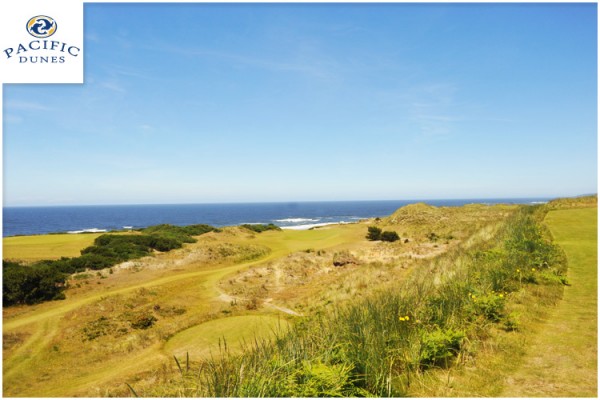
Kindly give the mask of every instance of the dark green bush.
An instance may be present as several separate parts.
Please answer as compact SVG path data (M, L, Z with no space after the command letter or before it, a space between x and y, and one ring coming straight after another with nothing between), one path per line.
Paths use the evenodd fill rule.
M185 244L197 241L191 235L200 235L217 229L207 225L193 225L181 227L170 225L158 225L141 230L142 234L125 235L115 234L104 234L95 239L94 244L82 250L79 257L68 258L64 257L58 260L42 260L30 266L24 266L17 263L3 261L4 280L3 285L3 302L4 306L19 304L31 304L65 297L63 292L67 275L88 270L98 270L110 267L121 262L139 258L149 255L153 250L164 251L180 248Z
M381 239L382 230L379 228L374 226L370 226L369 228L368 226L368 233L366 237L367 239L372 241L376 241Z
M259 233L269 230L281 230L281 228L271 223L267 225L263 224L247 224L239 225L242 227L249 230Z
M19 304L32 304L55 299L60 299L66 283L66 275L47 265L39 265L27 266L17 263L3 261L3 306L7 306Z
M383 231L385 232L381 233L381 237L380 237L382 241L393 242L394 242L400 239L399 235L394 231Z
M191 236L198 236L213 231L217 231L219 230L207 224L200 224L185 226L178 226L167 224L159 224L161 225L152 226L141 230L143 234L160 236L160 237L172 239L181 243L193 243L197 240Z

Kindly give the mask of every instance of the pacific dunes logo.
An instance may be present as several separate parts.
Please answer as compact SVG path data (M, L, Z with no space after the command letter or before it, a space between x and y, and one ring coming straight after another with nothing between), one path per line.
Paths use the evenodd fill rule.
M46 38L52 36L56 32L57 28L57 24L53 18L46 16L40 15L31 18L27 23L27 29L28 33L37 38Z
M56 21L51 17L43 15L38 15L29 19L26 24L26 29L29 34L34 37L41 40L33 40L26 44L20 43L16 46L7 48L3 50L7 60L18 60L19 63L43 64L52 63L64 63L71 57L77 57L81 50L80 48L58 40L45 40L56 33L58 25Z

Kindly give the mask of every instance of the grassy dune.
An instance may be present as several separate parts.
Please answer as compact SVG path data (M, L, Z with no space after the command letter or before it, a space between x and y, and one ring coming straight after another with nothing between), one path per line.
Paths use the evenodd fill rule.
M508 313L523 299L513 266L502 268L500 254L491 248L502 243L503 226L520 208L515 206L431 207L419 204L401 209L389 218L365 223L329 226L307 231L267 231L259 233L236 227L197 236L198 241L172 251L126 262L110 269L77 274L70 279L65 300L3 309L3 395L8 396L131 396L129 385L141 396L319 395L328 394L448 396L459 394L443 382L447 370L434 365L425 372L419 368L421 332L433 332L432 326L442 326L446 335L468 335L468 346L461 346L459 360L467 364L472 356L481 357L481 340L510 319ZM96 235L68 235L90 241L59 250L31 236L14 245L15 258L27 259L30 245L44 258L65 256L89 244ZM332 390L328 385L339 376L350 378L359 361L339 361L351 356L363 361L368 374L363 389L351 385ZM489 323L495 316L469 296L474 293L496 307L503 305L500 276L508 276L506 309L499 322ZM370 224L398 232L402 240L392 243L366 241L365 235ZM291 346L303 354L289 364L270 351L275 331L280 346ZM240 376L234 386L221 385L230 365L234 372L259 379L245 389ZM364 354L359 344L345 349L344 328L364 336ZM293 378L266 373L264 382L254 369L271 365L279 373L291 368ZM302 332L302 345L284 338L286 329ZM393 326L394 336L380 338L379 323ZM256 346L273 361L265 364L250 353ZM260 363L254 366L229 364L228 358ZM331 262L342 253L349 263L337 267ZM397 332L403 332L414 340L407 348ZM489 391L474 389L470 395L490 395ZM473 318L476 329L461 322L465 318ZM181 364L189 356L183 371L173 360L175 355ZM415 300L414 305L398 308L398 304ZM410 316L410 322L397 319L399 315ZM320 354L319 346L334 346ZM400 340L392 353L388 346ZM472 263L483 254L483 262ZM350 335L347 344L357 338ZM418 360L405 364L404 359Z
M362 234L363 227L342 226L323 230L266 232L257 235L236 228L200 237L199 244L188 245L183 249L140 260L115 270L113 274L101 270L101 278L92 273L88 280L75 281L78 286L67 290L67 299L59 302L49 302L33 306L12 307L4 310L3 390L5 396L42 396L107 395L111 387L125 388L122 377L172 362L172 354L163 349L171 337L192 327L197 327L209 321L252 312L241 306L234 307L220 298L217 282L231 274L308 247L318 249L338 246ZM136 314L154 314L158 320L148 331L131 329L128 318ZM102 316L109 318L107 333L93 340L84 339L83 329L93 327ZM248 246L264 246L266 243L271 251L256 260L244 261ZM265 315L269 317L255 319L271 329L274 309L254 310L254 316ZM185 308L182 315L159 315L177 307ZM112 335L112 328L128 330L121 336ZM158 304L163 308L157 312L151 308ZM218 253L226 248L228 256L222 256Z

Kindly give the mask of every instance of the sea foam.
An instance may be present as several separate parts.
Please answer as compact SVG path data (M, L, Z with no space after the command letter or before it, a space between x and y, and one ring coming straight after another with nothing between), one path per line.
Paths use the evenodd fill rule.
M90 228L88 229L79 230L73 231L68 231L67 233L71 234L90 233L100 233L107 232L107 230L106 229Z
M312 222L317 222L321 220L321 218L315 218L317 219L311 218L287 218L285 219L278 219L274 220L277 222L288 223L293 223Z

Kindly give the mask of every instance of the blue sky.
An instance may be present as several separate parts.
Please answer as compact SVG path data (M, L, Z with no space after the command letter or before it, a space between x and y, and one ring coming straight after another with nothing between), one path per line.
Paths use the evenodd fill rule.
M85 85L4 85L4 205L113 204L386 199L419 199L569 196L597 192L597 37L596 4L103 4L85 4Z

